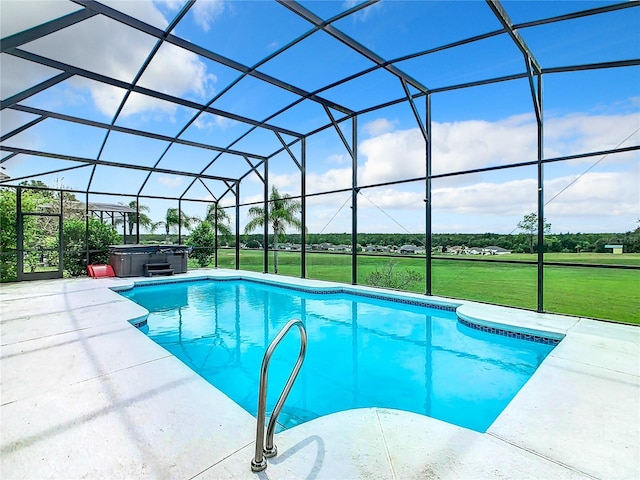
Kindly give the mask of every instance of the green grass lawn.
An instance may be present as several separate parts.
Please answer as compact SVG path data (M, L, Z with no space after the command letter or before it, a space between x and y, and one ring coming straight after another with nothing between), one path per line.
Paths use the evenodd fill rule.
M544 307L546 311L631 323L640 324L640 270L551 266L547 265L544 270ZM470 261L456 261L434 258L432 262L433 272L432 276L433 294L443 296L524 308L536 310L537 305L537 278L536 265ZM351 257L347 255L311 254L307 255L307 278L351 284ZM640 254L625 254L621 255L585 253L577 254L554 253L545 255L545 261L598 264L640 265ZM369 274L390 260L389 258L359 255L358 260L358 283L366 285ZM300 277L300 253L279 252L279 274ZM240 256L240 266L241 270L263 271L263 257L261 251L243 251ZM392 259L400 269L408 268L425 273L425 260L418 257L398 257ZM233 250L219 250L218 264L220 268L235 268L235 254ZM507 257L491 256L482 259L498 260L502 259L535 261L536 255L516 254ZM424 282L416 282L408 287L409 291L425 293ZM273 272L273 257L270 253L270 271Z
M555 262L572 263L591 264L614 265L640 266L640 254L634 253L615 255L608 253L545 253L544 258L545 262ZM508 254L510 255L474 256L464 255L464 260L477 260L484 261L488 260L495 261L507 260L512 261L537 262L537 254ZM433 258L451 258L451 256L444 255L440 255Z

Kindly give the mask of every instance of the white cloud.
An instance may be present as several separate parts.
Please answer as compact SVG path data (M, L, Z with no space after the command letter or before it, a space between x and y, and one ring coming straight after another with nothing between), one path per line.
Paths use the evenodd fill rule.
M513 116L496 122L477 120L459 122L433 123L432 128L432 173L436 174L530 161L537 159L537 132L534 116L526 114ZM546 157L551 157L613 148L640 127L639 116L635 113L624 115L600 115L578 114L549 119L545 127ZM419 128L390 131L362 141L359 146L359 153L366 159L359 171L359 181L361 185L372 184L423 176L426 172L426 154L425 143ZM623 146L640 144L640 133L636 132ZM626 160L635 154L631 153L615 157ZM371 123L384 126L383 118ZM593 159L584 159L575 162L593 162Z
M350 157L345 154L331 154L327 159L327 163L331 164L335 164L339 165L347 163L347 161L350 161Z
M102 0L103 3L110 7L120 11L132 17L162 29L165 29L168 25L168 21L156 7L152 2L144 1L118 0Z
M502 215L516 215L525 214L536 210L537 192L537 179L525 179L509 181L501 183L484 182L462 187L448 187L435 189L432 193L432 204L434 210L460 214L485 215L489 216Z
M426 174L425 147L424 139L417 128L412 130L402 130L383 134L364 141L359 145L359 153L367 158L363 166L358 173L360 184L364 185L422 176Z
M273 41L269 43L268 43L266 47L266 50L269 51L275 51L280 45L281 44L277 41Z
M375 136L387 133L393 130L395 125L398 121L391 121L384 118L380 118L364 124L362 128L364 132L371 136Z
M180 0L153 0L154 3L158 5L162 5L164 6L169 10L174 12L179 10L182 6L184 2Z
M102 16L96 16L22 46L26 50L128 82L132 81L156 42L155 38ZM213 93L213 86L216 76L207 72L207 66L195 54L170 44L163 44L140 80L139 85L176 96L190 96L199 99L209 98ZM72 85L81 90L88 89L97 108L107 116L113 115L124 93L116 88L80 79L72 79ZM131 95L123 112L124 116L151 110L160 111L172 114L176 106L142 95ZM167 26L167 21L152 2L125 2L116 6L123 8L126 4L128 14L157 25ZM20 72L9 73L9 80L14 77L24 83L24 77L18 78Z
M433 157L433 170L434 174L522 162L535 159L537 150L536 127L531 115L519 115L495 122L476 120L448 123L442 123L434 122L432 131L433 141L432 153Z
M0 3L0 28L3 38L52 20L73 12L80 9L80 7L70 2L52 1L40 1L32 0L28 1L20 0L2 0Z
M235 197L227 196L221 200L219 204L222 207L230 207L235 206ZM232 210L227 209L227 213L228 213Z
M344 168L342 169L330 169L322 173L311 172L306 175L307 182L307 193L330 191L351 187L351 168Z
M60 71L31 62L19 58L5 53L0 54L0 92L2 99L8 98L60 73Z
M171 188L177 188L183 185L183 178L178 176L162 176L158 177L158 183L166 187Z
M599 172L586 174L556 198L551 200L561 190L575 180L576 176L562 176L545 182L545 193L548 204L545 208L545 217L574 216L592 217L601 215L610 216L632 216L640 214L640 175L637 169L623 172ZM522 215L537 211L537 179L525 179L497 183L483 182L468 186L454 188L450 187L435 189L432 196L434 210L459 214L470 214L478 216Z
M131 81L146 58L155 43L154 38L102 16L96 16L66 28L24 45L23 49L39 54L82 68L97 71L124 81Z
M568 216L581 216L588 217L600 215L617 216L640 216L640 170L636 168L629 171L621 172L597 172L584 174L574 183L549 203L545 208L545 215ZM567 176L554 179L548 182L545 191L547 197L551 199L574 180L576 176Z
M333 215L338 208L346 202L346 206L350 208L351 202L351 192L341 192L341 193L325 195L321 195L309 197L306 202L308 207L316 207L320 206L328 208L330 213L325 213L325 215ZM310 217L316 217L315 213Z
M263 199L263 195L260 193L256 194L254 194L241 197L241 203L245 204L246 203L252 204L258 202L262 205Z
M330 191L351 187L351 168L343 168L341 169L330 169L322 173L309 172L306 176L306 187L307 193ZM298 172L283 174L278 174L269 172L269 184L276 186L281 193L294 196L300 194L300 175ZM254 175L248 178L251 181L262 185L262 181Z
M424 201L425 193L417 192L412 192L400 191L393 188L387 188L373 192L362 191L359 197L363 199L358 202L358 208L373 208L378 207L383 210L392 209L414 210L418 209L423 210L425 205Z
M353 22L365 22L372 13L381 8L382 8L383 2L379 2L370 5L361 10L354 14L349 17ZM346 10L354 7L360 3L358 0L345 0L343 3L343 8Z
M87 79L77 78L72 79L73 86L80 91L87 90L90 92L91 98L98 110L110 118L115 114L125 94L125 90L120 88L104 84L100 84Z
M209 86L217 81L216 75L208 74L206 65L193 53L171 44L165 43L159 50L141 78L139 85L172 95L179 96L190 93L202 98L211 94Z
M537 210L537 185L534 168L521 174L531 176L517 179L505 178L503 173L465 175L466 184L453 186L444 180L434 182L433 200L434 226L435 231L477 232L482 231L510 232L524 214ZM576 231L623 231L640 216L640 168L638 162L607 162L598 165L598 171L589 171L545 207L545 216L552 223L553 232ZM435 141L440 143L440 148L452 157L464 149L460 144L465 129L483 137L486 150L476 159L471 155L458 160L461 169L479 166L477 162L490 162L497 157L500 162L523 161L519 148L530 143L528 125L534 125L533 120L522 115L497 122L463 122L441 126L448 135ZM424 161L421 134L416 129L385 133L362 142L360 150L367 156L359 171L361 186L367 180L386 181L391 178L417 176L415 172ZM409 230L419 230L423 224L424 193L419 185L413 192L404 187L384 187L373 190L363 190L358 202L360 231L397 231L397 224L384 220L375 212L377 206ZM349 231L351 218L351 193L343 193L309 197L307 219L311 231ZM559 144L565 139L572 144L563 148L585 150L592 140L589 136L595 133L589 126L589 115L578 118L574 115L565 117L567 124L560 122L554 127ZM307 173L307 192L312 193L351 187L351 168L345 167ZM576 174L568 175L562 164L552 164L547 169L545 196L549 201L587 168L570 167ZM270 173L270 183L277 185L281 191L295 195L299 193L299 173ZM610 115L607 122L595 116L600 128L609 132L601 138L612 138L620 125L627 125L627 117ZM325 165L340 162L346 156L340 154L326 158ZM242 201L262 201L261 190ZM388 156L404 160L386 165L384 161ZM514 145L500 145L510 139L514 140ZM487 133L494 127L500 131L495 134ZM490 150L497 141L494 158ZM472 142L464 148L475 148Z
M300 186L301 178L299 173L278 174L271 172L269 174L269 191L271 191L271 186L275 186L281 194L298 195L300 191Z
M33 120L39 116L26 113L8 109L0 110L0 125L2 125L2 131L3 135L8 133Z
M640 144L640 118L637 113L622 115L598 115L574 114L563 117L548 119L545 125L545 153L548 158L581 153L587 151L597 151L615 148L621 143L620 147ZM629 135L633 136L621 144ZM593 159L587 159L590 163Z
M241 123L232 119L218 115L208 114L210 113L205 113L199 115L197 119L194 121L194 125L201 130L210 130L214 128L218 128L224 130Z
M640 164L637 151L600 163L596 169L583 174L595 158L580 160L584 164L576 168L575 162L551 164L546 168L545 195L547 202L580 175L579 179L545 207L545 215L552 224L553 232L576 231L623 231L633 226L640 213ZM434 181L433 201L434 227L436 231L476 232L480 231L511 232L523 215L537 210L537 181L534 167L512 171L466 175L456 185L445 179ZM536 159L536 131L534 118L529 115L519 115L496 122L472 121L434 125L434 152L438 152L441 169L467 169ZM424 141L418 129L386 132L361 142L359 149L365 160L359 169L359 184L363 185L424 175ZM625 137L634 120L632 115L595 115L580 114L551 119L547 125L547 144L559 152L584 152L590 149L612 148ZM360 231L398 231L394 222L380 222L380 216L374 212L377 206L409 230L417 229L423 224L424 192L418 185L414 192L400 186L363 189L358 202ZM307 202L309 231L349 231L351 212L350 192L310 197ZM332 168L307 173L307 193L351 188L351 167L345 164L345 168ZM298 189L299 175L270 175L272 182L283 188ZM342 153L325 158L326 167L346 157ZM640 138L635 138L628 143L640 143ZM513 174L523 175L514 179Z
M327 232L347 232L351 230L351 223L350 194L346 194L316 197L309 198L307 202L307 221L309 231L315 233L322 231Z
M225 2L222 0L200 0L194 4L193 11L194 19L197 25L201 27L205 32L209 31L213 23L221 16L225 9Z

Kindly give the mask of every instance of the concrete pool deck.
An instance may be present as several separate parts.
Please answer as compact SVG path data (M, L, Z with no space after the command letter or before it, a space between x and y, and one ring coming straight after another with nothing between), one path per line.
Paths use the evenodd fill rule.
M376 478L400 479L411 478L527 478L640 479L640 328L566 316L552 315L444 299L440 301L458 304L464 316L488 326L513 325L526 331L566 335L486 433L479 433L416 414L379 408L353 410L322 417L275 435L279 453L264 472L253 474L249 468L255 441L255 419L127 321L144 317L147 311L109 289L150 279L62 279L0 285L0 477L4 479L77 478L162 478L181 479L254 478L339 479ZM299 285L328 285L324 282L225 270L197 270L171 278L184 279L202 276L251 276Z

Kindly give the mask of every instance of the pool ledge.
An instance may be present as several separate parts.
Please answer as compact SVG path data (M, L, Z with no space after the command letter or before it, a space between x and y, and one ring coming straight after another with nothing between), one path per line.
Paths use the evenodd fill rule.
M416 304L453 311L464 302L433 296L427 296L414 293L376 288L358 285L354 286L333 282L318 280L304 279L245 271L240 271L219 269L215 270L202 269L188 272L188 274L163 278L139 278L131 279L111 288L115 291L125 291L136 286L153 285L210 280L222 280L226 281L243 280L270 284L302 291L321 293L350 293L369 297L389 299L393 301Z
M422 305L456 312L459 319L472 325L494 329L499 334L517 333L544 340L549 339L559 342L577 323L580 318L553 314L546 314L513 308L489 305L469 301L448 299L448 298L362 286L354 286L324 281L297 278L252 272L218 269L191 270L188 274L164 278L145 278L125 279L112 289L116 291L128 290L136 286L210 280L245 280L276 285L305 291L331 293L349 293L376 298L387 298L393 301Z
M560 315L540 313L512 308L482 304L471 302L466 302L457 308L456 313L459 318L473 324L495 329L516 332L538 337L544 337L556 340L562 340L571 329L580 321L580 317L572 317Z
M281 478L286 479L403 479L414 478L469 479L499 478L510 479L540 478L555 479L589 479L587 475L518 447L495 437L462 428L435 419L404 411L380 408L367 408L344 411L318 418L280 433L274 438L279 455L267 460L268 466L264 474L255 475L250 471L248 461L253 456L254 444L249 445L198 475L194 480Z
M256 419L127 322L145 315L144 310L110 289L147 282L144 278L42 281L0 285L0 344L2 348L0 467L3 479L44 478L167 478L203 480L207 478L305 478L324 479L351 478L536 479L541 478L640 479L640 331L638 327L454 301L463 314L477 321L566 335L484 435L416 414L376 408L346 411L314 420L275 435L280 454L270 461L266 473L255 475L250 470ZM180 274L181 279L239 275L235 271L206 270ZM324 286L328 283L285 278L287 284ZM272 275L242 274L259 279L282 279ZM401 297L433 300L426 296L408 294Z

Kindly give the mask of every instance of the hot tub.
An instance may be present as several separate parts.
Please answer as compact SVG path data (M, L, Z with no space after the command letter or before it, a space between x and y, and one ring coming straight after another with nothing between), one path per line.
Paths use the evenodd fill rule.
M181 245L111 245L109 248L109 263L113 267L115 275L119 277L131 277L148 275L150 265L157 265L168 264L164 270L177 274L187 272L187 264L188 254L192 247Z

